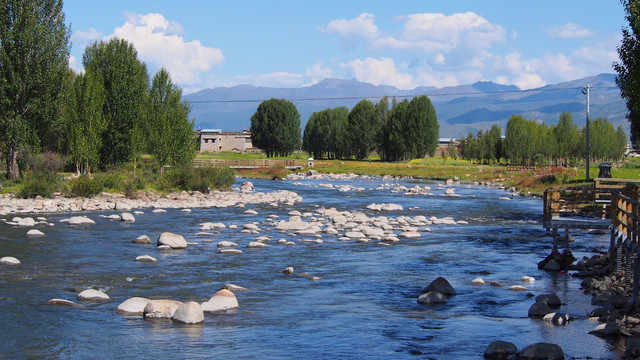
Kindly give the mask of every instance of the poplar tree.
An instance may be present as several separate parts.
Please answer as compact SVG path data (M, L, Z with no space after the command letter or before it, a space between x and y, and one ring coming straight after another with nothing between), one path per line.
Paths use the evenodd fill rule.
M26 144L38 145L39 139L44 138L61 102L60 94L68 67L69 43L70 30L66 24L61 0L1 0L0 5L0 144L2 153L6 161L7 179L17 179L20 175L17 159L19 149Z
M267 157L278 156L276 155L287 156L299 148L301 140L300 117L296 107L292 102L282 99L274 98L261 102L257 110L251 117L251 129L252 144L266 153Z

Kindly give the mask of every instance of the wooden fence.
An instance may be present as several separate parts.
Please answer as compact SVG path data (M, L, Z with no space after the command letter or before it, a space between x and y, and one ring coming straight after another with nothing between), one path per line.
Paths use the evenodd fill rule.
M633 186L631 185L624 188L622 191L613 193L611 213L612 211L612 226L610 250L611 260L615 262L615 269L619 274L624 268L625 274L625 280L628 284L632 282L633 288L633 297L634 301L638 300L638 296L640 288L640 260L638 256L639 224L639 202L638 185Z

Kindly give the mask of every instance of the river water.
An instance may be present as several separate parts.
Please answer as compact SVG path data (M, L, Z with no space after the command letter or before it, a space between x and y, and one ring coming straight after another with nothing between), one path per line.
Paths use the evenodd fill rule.
M146 210L131 224L101 218L114 212L87 213L97 224L85 226L70 226L58 221L73 214L44 214L53 226L40 226L46 237L27 238L25 229L0 224L1 256L13 256L21 260L21 266L0 266L0 359L27 358L146 358L351 359L424 358L447 359L480 358L488 344L495 340L511 341L520 349L537 341L560 344L568 358L617 358L620 345L586 334L598 324L586 318L591 309L590 296L580 293L580 279L564 274L552 274L537 269L537 262L551 252L551 238L541 226L542 200L535 198L511 196L512 200L499 199L511 195L500 189L464 185L454 186L459 197L445 197L435 182L417 182L432 187L433 196L410 196L374 189L386 181L414 187L416 180L357 179L334 183L361 186L365 190L344 192L317 186L326 180L274 181L253 180L256 191L291 190L303 197L303 203L292 206L248 205L244 208L193 209L189 214L173 208L159 214ZM435 216L467 221L467 225L433 225L417 239L404 239L390 246L381 246L376 242L339 241L337 236L322 234L322 245L301 241L309 236L294 237L276 231L265 222L271 214L287 220L289 211L316 212L319 206L334 207L342 211L364 211L370 216ZM151 321L115 314L116 305L132 296L204 302L227 282L249 288L236 294L240 307L236 312L206 315L204 325L187 326L165 321ZM526 316L536 294L555 293L566 303L559 311L569 313L574 318L567 326L556 326ZM422 288L441 275L449 280L458 293L446 305L427 306L416 303ZM181 234L194 243L185 250L160 251L151 245L134 244L130 241L145 233L154 241L163 230ZM76 301L77 292L91 287L106 292L114 301L74 308L45 305L50 298L61 298ZM608 236L576 232L572 250L577 257L608 249ZM243 223L260 222L261 235L273 236L267 249L248 249L245 245L259 235L240 233ZM219 222L239 225L238 229L222 229L210 238L196 236L201 222ZM391 203L403 205L404 211L377 213L364 209L370 203ZM239 243L242 254L218 254L216 242L223 240ZM469 285L475 277L505 283L505 287ZM321 278L315 282L301 275L283 275L282 270L291 265L297 274L304 273ZM160 260L156 263L137 263L134 257L147 254ZM508 285L524 285L529 291L517 292L508 290ZM284 238L298 243L294 246L280 245L276 240ZM531 284L519 281L524 274L538 279ZM257 216L243 213L248 208L258 211Z

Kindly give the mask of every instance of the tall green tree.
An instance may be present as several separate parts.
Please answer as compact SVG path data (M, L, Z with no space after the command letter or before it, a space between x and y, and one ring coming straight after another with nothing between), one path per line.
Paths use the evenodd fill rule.
M330 129L332 117L332 109L326 109L321 111L313 113L306 124L303 134L302 143L302 149L315 158L320 160L329 150Z
M106 125L101 152L101 166L120 163L133 159L140 154L144 147L143 142L147 139L144 121L144 110L147 105L147 97L149 89L149 80L146 65L139 60L135 48L125 40L114 38L106 42L95 42L87 47L83 56L83 64L86 72L90 73L102 82L105 94L105 99L103 112Z
M1 0L0 5L0 141L2 153L6 160L8 179L16 179L20 176L17 159L18 151L25 144L37 145L42 137L44 139L61 101L60 93L68 66L69 42L70 30L66 24L61 0Z
M182 100L182 90L173 83L167 70L162 67L153 78L149 98L149 108L147 114L147 125L150 137L148 147L149 151L160 166L162 175L164 165L183 165L192 161L195 156L195 145L193 127L193 121L188 118L191 108L188 102Z
M345 159L350 157L352 153L350 148L349 135L347 131L349 111L347 107L341 106L342 107L335 108L331 110L331 119L329 129L328 150L329 154L328 157L334 159Z
M527 135L525 126L526 122L525 118L520 115L513 115L509 120L505 132L505 136L504 149L506 158L510 161L511 164L524 163L526 157Z
M616 82L621 91L621 95L626 101L628 111L627 118L631 124L631 144L636 149L640 149L640 2L637 0L620 0L625 9L625 17L630 27L622 29L622 42L618 50L618 54L621 62L614 63L614 68L617 73Z
M75 77L69 101L67 115L69 151L72 159L76 165L76 169L78 173L83 173L90 174L92 168L97 167L99 163L100 151L102 141L101 136L105 127L103 119L104 91L101 82L89 73L87 74L80 74Z
M278 156L287 156L300 147L301 137L300 120L300 116L295 106L292 102L282 99L273 99L263 101L258 107L257 111L251 117L251 129L252 144L266 153L267 157Z
M350 139L351 147L356 159L364 159L368 158L370 154L376 147L376 141L378 138L378 131L380 131L380 126L381 120L376 106L370 100L362 100L355 105L349 113L347 129Z
M563 163L565 167L567 166L569 161L576 158L578 149L579 139L579 128L574 124L571 113L567 112L563 112L560 117L558 124L551 131L555 140L554 159L563 159Z

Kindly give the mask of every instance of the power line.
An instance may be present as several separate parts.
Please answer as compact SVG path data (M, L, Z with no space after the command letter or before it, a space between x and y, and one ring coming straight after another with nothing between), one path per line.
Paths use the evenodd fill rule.
M425 93L401 95L364 96L327 97L296 98L287 100L294 102L311 101L330 101L349 100L380 99L386 97L407 98L425 95L429 97L448 96L460 96L483 95L490 95L516 93L555 92L553 91L576 90L583 90L582 86L578 87L554 88L543 88L523 90L513 90L486 92L458 92L440 93L436 92L432 93ZM269 99L233 99L229 100L198 100L188 101L192 104L209 103L251 103L264 101ZM592 86L591 89L618 89L618 86Z

